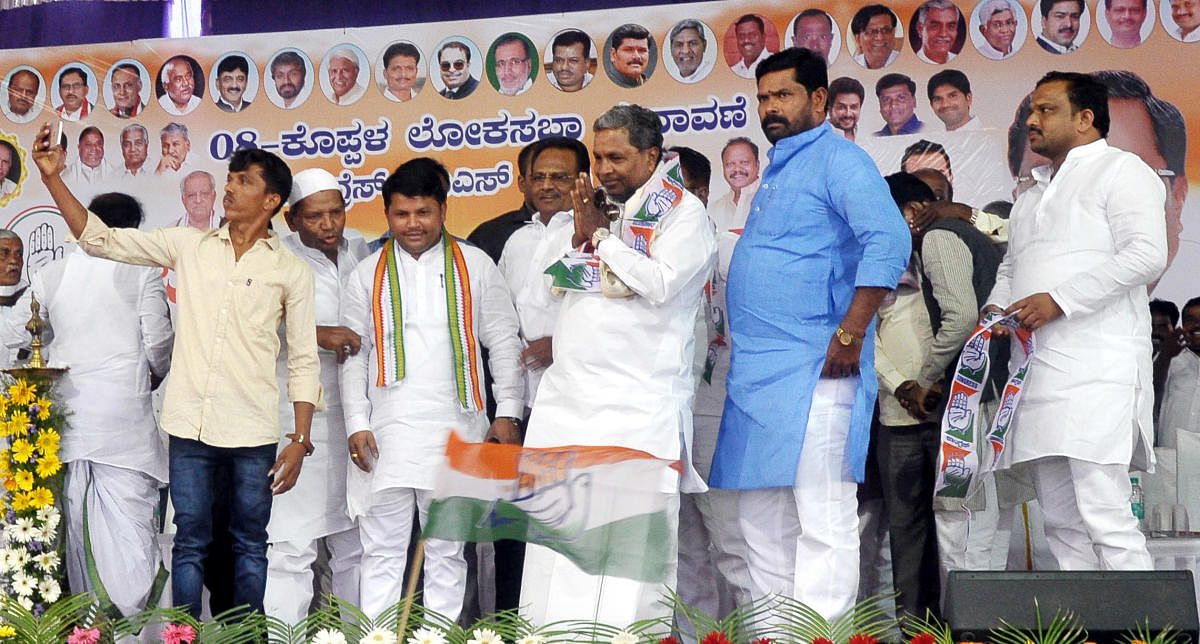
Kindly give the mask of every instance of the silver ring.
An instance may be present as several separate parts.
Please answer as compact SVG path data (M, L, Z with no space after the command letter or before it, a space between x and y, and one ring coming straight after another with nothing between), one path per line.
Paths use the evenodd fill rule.
M351 345L345 344L347 345L342 345L341 349L343 353L349 353L352 349Z

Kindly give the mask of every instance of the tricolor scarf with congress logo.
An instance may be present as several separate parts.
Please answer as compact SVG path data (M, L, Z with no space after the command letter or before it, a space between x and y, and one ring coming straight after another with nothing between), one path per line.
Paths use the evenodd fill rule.
M625 215L620 221L620 239L630 247L649 257L650 243L661 218L677 206L682 201L684 189L678 154L668 152L654 173L642 187L638 189L625 205ZM552 288L563 291L601 292L601 280L600 259L592 252L586 252L581 248L570 251L562 258L546 269L545 273L553 278Z
M474 335L472 297L465 259L457 241L443 229L442 237L444 261L443 272L452 351L451 359L455 370L458 398L465 409L477 411L484 407L476 344ZM376 386L385 387L405 377L405 362L402 305L398 274L396 241L390 237L384 246L375 271L372 299L372 314L378 375Z
M1019 325L1013 314L1006 316L991 312L976 328L966 343L958 361L947 398L947 407L942 419L942 439L934 497L952 501L965 500L976 492L981 482L980 475L993 470L1005 448L1012 417L1020 398L1035 347L1033 332ZM993 454L990 463L981 463L976 435L980 417L979 408L991 365L988 351L994 327L999 324L1007 327L1023 348L1025 355L1023 363L1009 378L1000 398L1000 405L990 428L984 437L991 445Z

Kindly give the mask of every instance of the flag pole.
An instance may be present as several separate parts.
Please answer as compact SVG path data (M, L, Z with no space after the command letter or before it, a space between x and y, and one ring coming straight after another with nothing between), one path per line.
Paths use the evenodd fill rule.
M423 564L425 539L423 537L418 540L412 562L401 614L397 631L398 639L403 642L412 606L414 594Z

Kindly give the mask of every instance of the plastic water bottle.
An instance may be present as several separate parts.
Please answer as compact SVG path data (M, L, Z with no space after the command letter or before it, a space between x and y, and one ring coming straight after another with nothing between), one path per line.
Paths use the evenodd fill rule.
M1131 491L1130 502L1133 515L1137 518L1139 530L1145 530L1144 493L1138 477L1130 477L1131 487Z

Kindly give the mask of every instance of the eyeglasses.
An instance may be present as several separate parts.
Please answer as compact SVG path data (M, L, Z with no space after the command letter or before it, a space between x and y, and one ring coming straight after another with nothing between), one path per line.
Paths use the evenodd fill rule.
M64 90L72 91L76 91L82 89L86 87L86 83L74 82L76 83L60 83L60 88Z
M566 173L536 173L529 178L534 185L539 185L548 180L552 183L561 185L570 183L574 180L574 176Z
M864 29L862 33L870 37L880 37L894 35L894 28L872 28L870 29Z
M452 67L456 70L460 71L466 67L466 61L462 60L456 60L452 62L446 61L441 62L440 67L442 71L449 71Z
M495 66L499 69L515 68L528 62L530 58L495 59Z

